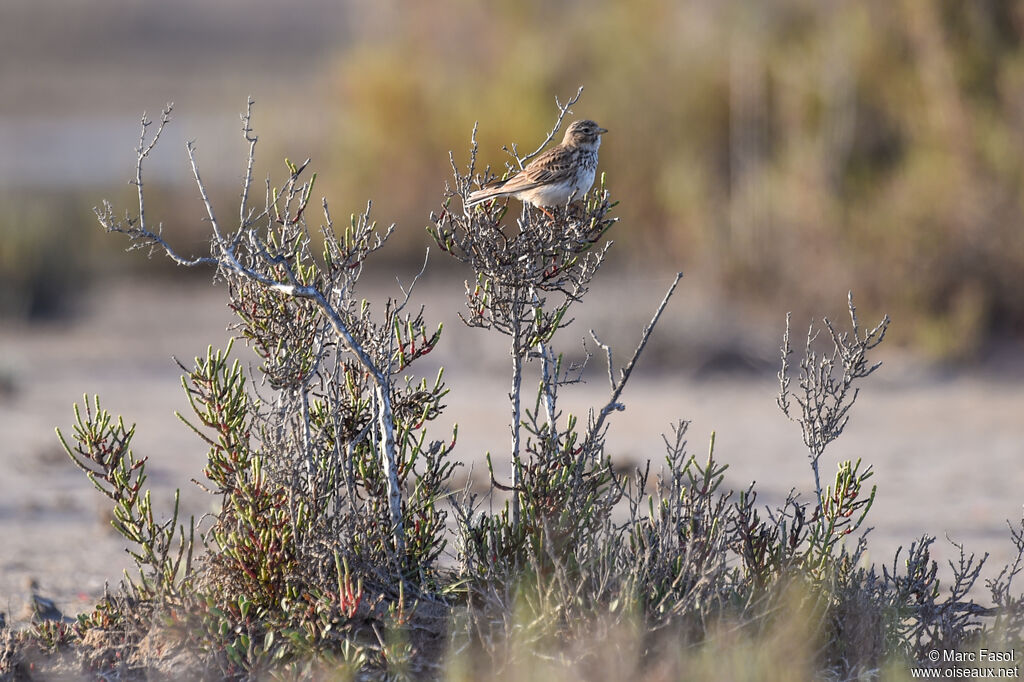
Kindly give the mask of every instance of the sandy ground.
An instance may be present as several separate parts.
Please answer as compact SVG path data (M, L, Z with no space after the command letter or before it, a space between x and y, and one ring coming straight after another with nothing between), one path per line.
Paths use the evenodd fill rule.
M32 578L70 614L88 608L107 582L114 586L129 563L123 544L106 523L105 500L64 456L53 431L56 425L69 434L73 418L71 405L85 394L100 394L104 407L138 425L135 452L148 456L155 500L166 509L175 488L181 488L186 513L201 514L210 509L210 499L189 480L200 475L205 448L172 414L187 409L173 355L185 361L228 338L223 292L202 282L158 282L102 283L82 296L78 318L61 324L0 326L0 481L0 609L18 618L27 598L26 581ZM867 381L846 433L825 456L824 471L830 474L839 459L860 457L873 466L879 495L871 517L871 560L892 562L892 551L925 533L939 536L937 558L952 556L946 535L1000 565L1012 558L1005 519L1020 519L1024 497L1024 387L1020 371L941 374L890 353L885 367ZM705 453L710 432L717 432L716 457L730 465L726 485L737 490L756 480L762 503L779 502L791 488L809 492L814 484L797 429L775 407L774 359L779 331L692 293L684 282L623 400L628 408L614 417L609 445L620 462L661 461L663 434L676 419L689 419L690 451ZM429 376L444 363L451 392L439 429L459 423L458 457L480 473L483 453L508 451L506 356L502 339L460 326L453 316L461 299L460 283L424 280L416 294L430 312L449 311L442 346L420 370ZM563 333L563 347L571 351L587 328L596 328L617 349L617 363L628 354L670 277L634 278L619 275L596 287L575 326ZM566 390L564 409L580 412L606 398L606 380L595 370L586 385Z

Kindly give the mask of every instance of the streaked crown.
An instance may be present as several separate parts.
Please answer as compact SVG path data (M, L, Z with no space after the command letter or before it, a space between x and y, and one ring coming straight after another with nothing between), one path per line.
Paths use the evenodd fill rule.
M601 134L609 132L591 120L579 120L573 122L566 130L562 144L569 146L593 146L599 144Z

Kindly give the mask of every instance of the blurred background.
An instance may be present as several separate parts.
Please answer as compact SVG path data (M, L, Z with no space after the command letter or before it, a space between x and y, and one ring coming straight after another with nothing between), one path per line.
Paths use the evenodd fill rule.
M811 311L836 310L852 288L866 312L886 311L899 320L892 334L898 342L937 360L978 360L995 340L1020 337L1024 329L1024 300L1018 289L1024 260L1024 48L1024 5L1010 0L932 1L774 0L762 3L661 0L631 2L347 3L312 1L294 7L263 0L146 2L7 1L0 27L0 308L7 318L67 313L69 293L102 272L170 266L121 257L118 240L102 237L89 210L104 197L126 204L139 116L176 102L175 122L149 169L154 213L173 226L177 243L201 251L205 237L183 155L183 139L195 139L206 176L225 208L236 198L245 155L236 117L249 93L257 100L254 123L262 141L258 178L282 170L281 159L310 157L335 211L343 216L373 199L379 220L400 227L389 257L417 261L427 240L422 228L449 174L447 153L465 163L473 124L480 121L481 161L501 166L503 144L534 148L553 121L554 99L587 88L573 114L593 118L612 131L602 149L602 168L619 205L618 264L683 270L734 299Z
M607 128L599 165L619 206L613 256L581 316L626 354L677 269L688 273L631 398L639 403L616 447L629 458L659 458L659 435L673 417L692 418L697 452L713 429L739 487L762 480L769 501L810 480L798 433L772 404L776 349L787 310L802 328L809 315L843 317L847 290L854 290L863 322L893 317L886 367L832 456L865 456L879 470L881 546L890 549L922 532L983 538L991 550L1020 509L1020 461L1024 454L1024 153L1024 3L1013 0L732 0L508 0L486 3L452 0L428 3L246 0L142 2L135 0L5 0L0 8L0 430L0 460L8 470L0 503L0 598L10 576L38 572L52 563L35 526L85 552L103 546L123 561L115 538L98 539L74 525L94 503L89 487L57 449L51 427L71 421L70 404L85 391L107 395L110 409L140 422L139 439L155 459L159 487L188 487L205 454L169 413L184 408L170 354L186 359L224 341L229 316L207 272L184 272L163 258L123 253L124 240L101 232L91 209L107 198L122 210L134 207L134 154L142 111L157 119L165 102L175 102L174 118L147 167L147 210L182 253L205 253L208 226L189 171L183 143L195 140L201 169L222 217L236 214L246 153L238 118L251 94L259 143L255 178L284 177L283 157L310 162L337 219L373 203L377 220L397 225L394 241L372 268L382 283L417 271L429 240L424 229L450 175L448 152L465 165L474 123L479 122L480 163L502 168L505 144L535 149L555 120L555 103L586 87L572 118L591 117ZM506 349L456 324L464 273L434 250L422 293L430 317L450 320L443 345L466 373L453 373L450 419L459 422L467 460L505 445L504 412L482 414L478 392L502 401ZM98 558L92 569L92 590L110 568Z

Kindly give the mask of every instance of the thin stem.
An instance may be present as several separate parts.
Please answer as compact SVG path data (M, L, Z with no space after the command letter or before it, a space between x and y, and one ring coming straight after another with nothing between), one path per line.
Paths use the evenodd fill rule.
M678 272L650 321L644 329L640 340L630 360L624 369L620 370L620 377L612 383L612 394L588 430L581 453L586 453L596 440L600 437L606 418L614 411L620 411L625 408L619 403L619 399L639 358L683 275L682 271ZM609 379L613 380L610 348L598 340L595 333L591 329L591 336L600 347L605 351L609 366Z
M405 535L401 511L401 499L402 495L398 480L394 428L393 412L391 403L389 386L385 383L376 385L376 399L378 403L378 427L380 431L383 469L386 477L390 515L398 556L404 559L405 551Z
M513 337L512 356L513 365L512 376L512 390L510 396L512 403L512 453L513 475L512 523L514 527L519 527L520 505L519 495L522 483L520 453L521 445L521 392L522 370L522 355L519 345L519 333Z

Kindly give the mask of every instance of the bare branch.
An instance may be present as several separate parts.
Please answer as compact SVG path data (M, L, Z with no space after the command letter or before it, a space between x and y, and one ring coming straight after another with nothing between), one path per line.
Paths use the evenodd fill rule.
M848 293L848 305L852 328L852 332L840 332L828 318L822 320L833 346L829 353L821 355L813 348L820 332L811 321L808 328L803 357L800 362L797 379L798 393L792 397L799 409L798 415L792 408L791 397L790 356L793 352L790 340L791 315L787 315L781 350L781 366L778 374L779 390L776 402L785 415L800 426L803 443L807 449L815 481L815 490L819 505L822 501L819 461L827 446L842 434L850 418L849 412L859 395L859 390L853 384L874 372L882 363L867 364L867 354L882 342L890 321L887 315L872 329L861 335L851 292Z
M144 112L141 122L141 131L137 149L136 177L134 183L137 187L139 211L139 227L141 231L146 232L143 183L143 163L157 143L165 127L170 120L170 115L173 110L173 103L169 102L163 110L160 123L151 141L146 145L146 130L152 123Z
M511 151L520 169L524 168L527 163L534 157L541 153L546 146L555 139L555 137L559 131L566 115L571 112L571 107L581 98L584 87L580 86L577 91L564 105L560 103L557 96L555 99L556 105L559 111L555 124L538 147L533 152L521 157L518 154L517 146L513 143ZM476 129L474 127L474 142Z
M252 109L255 102L250 95L247 100L246 113L241 117L243 138L249 145L239 212L239 234L241 234L248 225L252 216L247 214L248 198L253 179L253 169L255 158L255 149L259 137L251 130Z
M396 281L403 295L403 299L396 309L396 312L402 310L407 303L416 285L425 272L429 257L429 246L426 250L424 260L420 270L414 277L407 291L403 285L400 278L396 275Z
M624 389L639 358L647 344L654 329L665 309L683 275L680 271L670 286L649 323L645 326L638 344L625 368L620 371L620 376L613 384L612 393L608 401L598 414L597 418L593 419L584 440L585 446L584 451L600 437L607 416L612 412L624 409L618 401L620 396ZM605 346L609 359L609 376L611 381L610 351Z
M606 366L610 390L615 391L616 383L614 376L612 353L610 346L602 342L597 336L595 331L592 328L589 332L595 343L604 351L606 360Z

